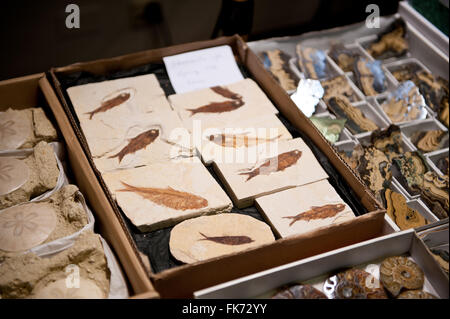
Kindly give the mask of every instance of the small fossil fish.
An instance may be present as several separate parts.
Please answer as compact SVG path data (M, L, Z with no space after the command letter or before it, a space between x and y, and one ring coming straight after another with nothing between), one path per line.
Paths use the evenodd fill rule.
M225 147L230 147L237 148L245 146L246 147L253 146L264 143L271 142L278 139L282 136L281 134L275 137L271 138L267 138L251 137L247 135L229 134L225 134L221 134L209 135L209 140L220 146Z
M296 222L302 220L310 221L311 220L321 219L333 217L337 215L337 214L345 209L345 204L328 204L323 206L312 206L310 210L300 213L295 216L287 216L282 218L288 219L292 219L292 222L288 225L291 226Z
M285 169L295 164L301 156L302 152L298 150L291 150L293 151L286 152L278 155L278 156L267 159L265 162L258 167L251 170L247 172L240 173L239 175L248 175L247 181L256 176L261 174L268 175L273 172L283 171ZM276 170L273 166L275 160L277 164Z
M107 158L112 158L119 157L119 164L123 158L128 154L132 154L141 149L143 149L153 142L159 135L159 129L152 129L138 135L130 140L128 144L121 151L116 154Z
M133 192L140 195L140 196L153 202L159 205L168 207L176 210L180 210L199 209L208 206L208 201L202 197L189 193L175 190L170 187L164 188L153 188L139 187L133 186L121 181L121 183L126 187L123 189L119 189L118 192Z
M186 109L191 112L191 116L192 116L198 113L220 113L233 111L239 108L244 105L244 103L240 98L239 100L235 100L220 102L212 102L206 105L199 107L195 109Z
M229 98L235 100L241 100L242 98L242 96L236 93L231 91L226 88L219 86L213 86L215 87L211 87L211 90L220 95L226 98Z
M122 104L128 100L131 96L130 92L123 92L113 97L102 102L100 106L94 110L85 114L89 114L89 119L92 119L95 114L98 113L105 112L117 106Z
M225 236L209 237L200 232L199 232L204 238L199 240L207 240L212 241L216 243L227 245L238 245L247 244L253 242L254 240L247 236Z

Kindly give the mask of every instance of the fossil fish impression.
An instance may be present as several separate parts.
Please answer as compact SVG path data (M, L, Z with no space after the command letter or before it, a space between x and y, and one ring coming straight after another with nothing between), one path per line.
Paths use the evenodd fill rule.
M227 134L221 133L223 134L218 134L210 135L209 140L218 145L224 147L240 148L241 147L249 147L257 145L274 141L278 139L282 136L281 134L275 137L271 138L265 138L253 137L243 134Z
M310 221L310 220L323 219L333 217L345 209L345 204L328 204L321 206L312 206L310 210L300 213L294 216L287 216L282 218L287 219L293 219L289 226L292 226L296 222L301 220Z
M209 88L214 92L226 98L232 99L230 101L218 102L212 102L206 105L193 109L186 109L191 112L191 116L192 116L198 113L218 113L229 112L235 110L239 108L245 104L242 98L242 96L227 89L223 87L219 86Z
M130 185L122 181L121 183L123 184L125 188L117 190L120 192L133 192L139 195L145 199L147 199L159 205L171 208L177 210L181 210L198 209L203 208L208 206L208 202L205 198L189 193L175 190L170 187L164 188L154 188L138 187Z
M298 150L291 150L293 151L286 152L278 155L278 156L267 159L265 162L258 167L251 170L247 172L243 172L238 175L248 175L247 181L261 174L264 175L268 175L273 172L283 171L285 169L297 163L298 159L302 156L302 152ZM272 166L275 166L273 163L277 163L276 168Z
M204 238L198 240L206 240L221 244L228 245L238 245L247 244L253 242L254 240L247 236L225 236L209 237L200 232L199 232Z
M144 132L131 139L127 145L118 153L107 158L114 158L118 157L120 162L126 155L135 153L139 150L143 149L149 145L154 142L159 135L159 129L151 129Z
M133 90L129 88L127 88L115 92L105 97L102 101L101 105L93 111L85 113L89 115L89 119L92 119L94 115L98 113L105 112L115 107L120 105L129 100L132 96Z

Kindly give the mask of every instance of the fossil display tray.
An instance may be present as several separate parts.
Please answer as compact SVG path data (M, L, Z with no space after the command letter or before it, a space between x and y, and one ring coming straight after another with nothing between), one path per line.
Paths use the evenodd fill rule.
M173 227L169 227L151 232L141 232L136 228L119 208L122 217L139 250L148 257L153 272L156 273L182 265L182 264L172 257L169 250L169 245L170 233ZM88 72L79 72L67 74L58 74L58 78L69 106L74 114L74 110L66 91L68 87L79 85L141 75L150 73L154 73L167 96L175 93L173 89L164 66L162 63L153 63L123 71L114 72L99 76ZM367 213L367 209L362 204L349 185L344 181L325 155L321 152L307 136L296 129L286 118L279 114L278 117L286 127L294 138L301 137L310 148L318 160L329 176L329 181L336 190L340 196L352 209L358 216ZM239 209L233 206L232 213L249 215L261 221L265 221L254 205L244 209ZM207 166L209 171L223 189L225 188L213 170L211 166ZM244 77L249 77L249 74L244 66L239 63L239 67Z
M361 265L381 262L385 257L405 255L411 257L423 271L425 276L424 290L430 292L440 298L445 299L449 298L449 283L448 278L428 251L425 245L417 236L412 229L380 237L291 263L205 289L194 293L195 298L203 299L219 298L223 299L234 298L270 298L275 289L287 284L309 281L320 282L322 278L325 279L339 271Z

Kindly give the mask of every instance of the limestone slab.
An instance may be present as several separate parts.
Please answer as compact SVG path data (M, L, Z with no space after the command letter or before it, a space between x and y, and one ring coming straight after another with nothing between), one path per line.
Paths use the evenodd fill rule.
M171 253L177 260L187 263L192 263L240 251L272 242L275 240L272 231L268 225L250 216L239 214L227 213L210 216L204 216L187 220L175 226L171 232L169 245Z
M133 77L87 84L68 88L67 91L79 120L84 134L88 142L92 156L101 156L119 146L126 137L130 128L137 125L142 125L142 116L161 110L171 110L170 106L158 81L154 74Z
M184 128L180 120L175 112L170 110L159 110L154 112L144 114L138 117L133 125L126 128L124 135L119 137L116 132L117 139L106 139L99 134L94 135L90 135L89 142L94 148L98 149L107 143L116 144L114 148L100 156L94 156L94 161L98 170L104 172L119 169L129 168L152 164L158 162L164 162L193 156L195 153L190 133Z
M227 163L214 163L214 168L223 182L234 202L239 208L249 206L253 203L254 198L269 194L286 189L307 184L327 178L328 176L319 163L310 149L300 137L292 140L286 140L268 144L267 147L261 147L257 155L256 159L248 158L243 161L235 161Z
M343 201L327 179L323 180L258 198L256 200L256 204L259 210L273 226L277 233L283 238L308 232L320 227L349 220L356 217L350 207Z
M232 207L231 201L200 161L199 159L193 159L189 161L176 163L172 162L154 164L142 167L105 173L103 177L108 188L125 214L138 229L145 232L173 225L185 219L204 215L230 211Z
M219 128L224 128L234 123L243 119L255 119L261 115L274 114L278 113L277 109L270 101L265 94L252 79L247 79L222 87L230 92L229 94L220 94L221 92L212 88L204 89L181 94L177 94L169 96L169 100L173 108L179 115L186 128L193 133L195 122L200 123L203 128L208 128L212 127Z
M258 146L268 143L275 143L282 140L292 139L292 136L280 120L274 114L269 114L255 119L243 120L231 124L226 128L207 128L201 131L201 137L193 136L195 142L200 142L200 145L195 145L201 154L203 162L210 165L213 161L218 162L225 162L230 159L248 158L252 154L257 154Z

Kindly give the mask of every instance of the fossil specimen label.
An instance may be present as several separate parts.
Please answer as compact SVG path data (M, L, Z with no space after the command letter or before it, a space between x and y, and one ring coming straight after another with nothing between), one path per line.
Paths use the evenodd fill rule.
M67 283L68 281L64 278L52 282L47 285L42 287L38 283L32 293L32 298L35 299L104 299L105 297L103 292L93 281L84 278L80 278L79 283L79 287L70 287Z
M350 207L346 205L334 189L327 180L323 180L286 190L262 197L256 199L256 205L258 209L267 219L272 224L274 229L283 237L304 233L315 229L319 227L333 224L351 219L355 217Z
M16 252L25 251L39 245L46 240L55 228L57 223L56 214L50 203L29 203L23 205L15 206L5 210L0 213L0 249L9 252Z
M25 184L29 178L30 174L28 166L22 161L14 158L6 157L0 157L0 195L4 195L10 193L15 190L19 188Z
M312 152L300 137L292 140L281 140L276 143L267 144L267 147L258 152L256 158L252 160L250 157L240 160L234 159L228 162L214 162L214 168L225 185L230 192L235 205L241 208L250 206L256 198L289 188L303 185L328 178L328 176L319 163Z
M266 224L252 217L246 215L230 213L225 213L209 216L204 216L187 220L175 226L171 232L169 245L171 253L177 260L187 263L191 263L232 253L269 243L275 240L270 227Z
M24 112L0 112L0 150L11 150L19 148L29 138L32 133L32 126L30 125L30 121L27 117Z
M198 158L191 161L178 163L172 162L154 164L137 168L107 172L103 174L104 181L120 207L133 224L142 231L149 231L173 225L187 218L229 211L232 206L230 200ZM209 236L208 232L203 233Z

